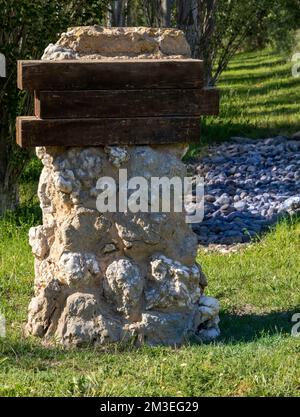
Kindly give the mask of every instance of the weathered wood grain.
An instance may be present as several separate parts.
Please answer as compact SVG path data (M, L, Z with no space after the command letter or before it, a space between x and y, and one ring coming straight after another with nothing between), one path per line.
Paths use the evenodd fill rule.
M54 61L18 61L18 88L30 90L43 90L47 91L56 90L85 90L114 89L145 89L168 88L199 88L203 87L203 61L190 59L176 60L169 60L149 59L147 60L117 60L85 61L78 60Z
M146 117L125 119L121 118L81 119L39 119L35 117L17 117L17 143L22 147L45 146L78 146L123 145L167 144L172 143L185 143L198 142L200 138L200 123L198 117Z
M211 89L204 90L196 89L160 89L152 90L118 90L48 91L35 92L35 116L41 118L75 118L134 117L147 116L151 117L158 116L196 116L212 114L217 114L219 99L217 89Z
M218 115L219 113L220 101L220 94L218 89L217 88L209 87L210 88L205 88L201 91L203 91L203 98L202 98L200 107L201 107L200 111L200 115Z

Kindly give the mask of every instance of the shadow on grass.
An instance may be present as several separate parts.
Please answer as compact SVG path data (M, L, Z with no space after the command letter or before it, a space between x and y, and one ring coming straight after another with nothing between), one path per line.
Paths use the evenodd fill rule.
M92 360L95 354L99 355L104 354L124 354L132 352L142 353L142 349L152 349L147 346L141 348L134 344L134 341L113 343L105 346L88 344L78 347L65 347L55 342L47 344L43 344L43 339L31 336L27 338L14 335L14 336L0 339L0 366L2 361L4 362L3 358L10 360L23 368L38 368L38 370L45 370L51 367L52 361L58 362L65 361L70 361L82 359L87 360Z
M100 354L119 355L126 354L149 355L155 357L158 350L146 345L139 347L134 344L134 341L125 343L120 342L104 347L100 347L87 346L80 348L68 349L58 346L43 346L40 340L35 338L23 339L25 338L14 339L0 339L0 363L7 361L9 366L15 366L23 369L34 369L37 371L46 371L52 368L53 364L57 364L66 361L66 366L74 364L74 360L88 361L92 360ZM284 311L276 311L264 314L244 314L243 311L221 313L220 318L221 336L213 343L229 345L243 343L250 343L266 337L277 335L290 336L293 325L292 318L294 314L299 313L299 309ZM192 339L187 344L194 346L200 345L197 341ZM156 346L162 349L169 349L165 346ZM211 344L210 342L204 342L205 346Z
M230 343L251 342L265 336L270 336L278 334L285 335L291 335L292 328L294 323L291 321L294 314L299 312L300 306L298 310L295 309L287 311L277 311L264 314L245 314L237 312L238 313L229 313L225 312L220 315L220 321L221 335L217 342L226 343Z
M283 58L276 55L276 59L266 61L266 56L263 58L263 62L254 62L243 64L233 63L229 65L227 69L229 75L231 71L241 71L248 70L248 71L261 69L279 67L277 66L286 64L286 62ZM272 59L272 57L268 55L267 56L268 58Z
M226 84L232 84L236 84L240 85L250 80L251 86L258 82L260 83L275 79L275 81L266 84L264 88L253 89L253 95L261 93L266 90L271 89L279 83L287 87L294 86L292 85L298 86L300 81L293 79L291 73L287 68L278 66L278 69L273 72L259 73L255 73L250 71L246 74L238 75L227 73L223 81L226 81ZM239 90L243 87L239 87L238 90ZM285 78L290 77L291 78Z
M190 145L189 156L190 154L197 155L200 151L202 146L216 144L220 144L228 140L232 137L238 136L239 137L247 137L253 139L263 139L282 135L288 137L300 130L300 123L296 119L295 121L280 119L279 121L265 122L265 126L259 126L258 121L249 112L248 119L243 123L234 123L230 118L227 120L221 116L213 120L210 118L203 118L201 124L201 140L199 137L199 142Z
M22 338L20 339L6 339L0 340L0 354L2 362L9 361L9 366L21 367L23 369L35 369L38 371L45 371L51 368L53 364L61 363L61 361L66 361L66 366L74 364L74 360L87 361L91 360L100 354L119 355L126 354L149 355L155 357L158 350L146 345L139 347L130 342L126 343L116 343L106 347L100 347L87 346L77 349L68 349L58 346L43 346L39 340L34 338L26 339ZM243 314L243 312L225 312L220 315L221 322L220 323L221 335L214 343L226 345L232 345L242 343L249 343L257 341L260 339L276 335L290 336L294 324L292 318L294 314L299 313L299 309L284 311L276 311L264 314ZM200 345L197 341L192 339L187 344L194 346ZM165 346L156 346L162 349L169 349ZM205 346L211 344L210 342L204 342Z

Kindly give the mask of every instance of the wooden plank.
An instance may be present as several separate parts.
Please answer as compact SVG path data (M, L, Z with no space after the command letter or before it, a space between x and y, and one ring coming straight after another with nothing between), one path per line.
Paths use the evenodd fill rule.
M156 144L185 143L198 142L200 138L200 123L198 117L162 117L158 118L152 117L126 119L122 118L80 119L39 119L35 117L17 117L17 143L22 147L45 146L78 146L82 147L87 146L114 145L135 145Z
M18 88L30 90L88 90L111 89L145 89L168 88L201 88L203 85L203 61L190 59L174 60L149 59L147 60L119 60L83 61L79 60L51 61L18 61Z
M200 107L201 107L200 112L201 115L219 115L220 97L219 90L215 88L211 87L210 88L206 88L202 90L203 94Z
M194 89L157 89L155 90L94 90L72 91L44 91L36 92L35 97L35 116L41 118L91 118L118 117L169 116L199 116L202 114L218 114L218 95L217 90L213 89L206 90Z

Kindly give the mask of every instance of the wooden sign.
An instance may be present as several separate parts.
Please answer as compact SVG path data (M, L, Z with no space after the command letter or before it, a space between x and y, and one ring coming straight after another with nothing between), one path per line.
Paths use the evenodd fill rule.
M218 91L213 88L203 89L203 61L189 59L181 60L148 60L58 61L18 61L18 88L34 91L35 99L35 117L17 117L17 142L21 147L40 146L88 146L128 144L153 144L198 142L200 138L200 115L218 115L219 103Z

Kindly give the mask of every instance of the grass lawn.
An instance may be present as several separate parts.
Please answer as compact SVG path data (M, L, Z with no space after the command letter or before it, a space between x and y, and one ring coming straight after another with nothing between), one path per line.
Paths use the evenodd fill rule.
M221 325L222 337L213 344L189 344L179 349L160 347L153 348L145 347L138 350L131 346L118 345L105 350L90 349L75 351L44 347L38 339L25 339L22 335L22 327L26 317L26 310L33 288L33 259L27 240L28 227L37 221L38 215L34 208L14 219L0 220L0 308L7 318L7 337L0 339L0 396L140 396L144 395L155 396L300 396L300 338L291 337L292 315L300 310L300 220L284 221L258 242L237 253L225 254L199 252L199 259L209 279L208 293L218 298L222 304ZM300 98L300 82L290 76L290 66L274 53L238 54L222 78L222 114L215 120L207 119L204 132L219 139L233 135L266 136L282 133L290 133L300 130L300 114L296 104L296 96Z
M252 138L262 138L275 136L280 134L290 135L300 130L300 113L299 108L300 86L299 78L293 78L291 57L281 56L275 52L264 50L263 51L238 54L231 62L227 70L222 76L218 85L221 90L221 109L219 117L207 117L202 123L202 139L203 143L228 139L232 136L244 136Z

